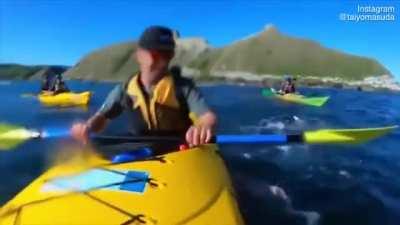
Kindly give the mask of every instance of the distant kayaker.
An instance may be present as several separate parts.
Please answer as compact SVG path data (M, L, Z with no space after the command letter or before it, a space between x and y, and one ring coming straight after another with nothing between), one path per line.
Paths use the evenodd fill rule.
M53 75L51 76L49 75L45 77L42 81L42 85L41 90L42 91L53 94L57 94L70 91L63 79L61 74L56 74L58 75Z
M280 90L277 92L280 94L285 94L296 93L296 89L295 84L296 79L291 77L292 76L287 76L286 75L285 80L281 86Z
M84 123L78 123L74 124L71 130L73 137L85 143L87 142L88 134L92 132L100 132L106 125L109 121L115 118L123 112L127 113L131 120L131 127L130 131L131 135L146 135L175 134L185 136L187 142L191 147L209 142L213 134L213 129L216 123L216 116L210 109L202 95L192 80L174 75L168 69L170 61L174 57L175 47L174 33L171 29L160 26L151 26L144 31L140 37L135 55L136 60L139 66L139 71L136 73L125 82L116 86L109 94L103 105L94 116ZM195 115L197 118L195 124L190 115Z

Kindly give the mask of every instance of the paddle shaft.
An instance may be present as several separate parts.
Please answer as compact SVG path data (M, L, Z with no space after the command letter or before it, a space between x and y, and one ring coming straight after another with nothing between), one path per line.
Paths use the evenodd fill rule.
M298 143L303 143L304 139L302 134L285 135L277 134L269 134L267 135L258 134L254 135L219 135L213 136L210 142L220 144L275 144ZM163 142L182 143L186 142L184 138L177 136L94 136L90 138L94 141L102 142L106 142L110 143L115 142L121 143L126 142Z

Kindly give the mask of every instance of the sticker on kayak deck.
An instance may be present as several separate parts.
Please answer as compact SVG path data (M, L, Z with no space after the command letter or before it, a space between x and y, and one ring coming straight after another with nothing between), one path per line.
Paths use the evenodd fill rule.
M41 189L43 192L47 192L62 191L66 192L71 191L76 191L80 192L87 191L103 189L117 191L125 191L137 193L143 193L149 178L149 173L142 171L127 171L119 170L97 169L92 169L85 172L72 176L56 178L49 181L44 184Z

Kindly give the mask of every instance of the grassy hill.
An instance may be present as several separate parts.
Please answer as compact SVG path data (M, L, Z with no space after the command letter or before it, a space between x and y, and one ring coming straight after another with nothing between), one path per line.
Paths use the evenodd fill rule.
M65 77L78 78L91 79L100 80L98 79L107 80L120 80L128 77L138 69L137 65L134 58L134 52L137 46L135 42L128 42L126 43L118 44L94 51L83 58L80 62L65 73Z
M212 78L214 73L223 71L228 72L240 71L255 74L265 74L278 75L289 74L301 76L330 77L336 77L348 80L359 80L371 76L390 74L387 69L374 59L347 54L336 50L326 48L313 41L290 37L280 33L275 27L271 26L259 33L221 48L212 48L202 39L181 39L178 44L177 52L172 64L178 64L200 72L202 78ZM122 80L131 75L137 68L133 55L136 45L133 41L100 49L84 57L77 65L66 73L70 77L93 79Z
M335 77L344 78L350 80L358 80L365 77L386 74L390 72L375 60L343 53L338 51L326 48L315 42L307 40L293 38L283 35L274 27L269 27L260 33L244 40L239 41L229 46L204 53L190 64L191 67L198 68L206 74L212 74L216 71L244 71L256 74L268 74L279 75L288 74L303 75L321 77Z
M47 65L29 66L17 64L0 64L0 79L34 79L40 79L41 75L47 73L52 73L61 74L65 72L68 68L67 66L51 66Z
M326 77L335 77L347 80L360 80L366 77L391 74L386 68L374 59L357 56L324 47L313 41L290 37L281 33L274 26L269 26L260 32L221 48L211 48L203 38L187 38L178 40L176 55L172 63L180 65L200 74L199 79L213 79L218 72L244 72L257 75L262 74L278 75L289 74L300 76ZM65 76L71 78L93 79L98 80L124 80L135 72L138 68L133 55L138 45L133 41L114 45L99 49L83 57L76 65L65 72ZM35 66L31 67L10 64L0 66L0 79L7 79L16 78L23 79L31 77L43 68L43 66Z
M125 42L127 43L117 44L94 51L86 56L75 66L65 73L66 77L89 79L114 80L124 80L138 70L138 66L133 55L138 45L134 42ZM194 60L209 47L204 40L200 38L191 38L189 39L180 40L177 46L177 50L174 58L172 64L186 65Z

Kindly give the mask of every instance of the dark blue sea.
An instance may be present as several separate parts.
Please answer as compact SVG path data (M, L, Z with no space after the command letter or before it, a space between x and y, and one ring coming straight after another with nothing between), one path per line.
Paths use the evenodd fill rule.
M379 139L364 144L348 146L299 145L265 146L220 146L221 152L233 179L241 210L247 224L306 224L307 218L303 212L312 212L320 216L319 224L330 225L373 225L400 225L400 129ZM292 104L262 97L260 93L260 86L211 85L200 87L210 105L219 115L218 134L257 133L287 133L324 128L357 128L383 126L400 124L400 94L384 92L361 92L353 90L325 89L299 89L304 95L313 96L327 95L332 96L327 104L321 108ZM21 97L24 93L36 93L39 87L39 82L31 81L0 81L0 122L4 122L38 129L45 128L68 128L74 121L85 120L97 110L108 93L115 84L85 81L70 81L69 85L72 90L79 91L91 90L95 93L88 108L48 108L41 106L35 98L27 96ZM0 151L0 206L9 200L49 167L51 159L60 147L60 142L56 139L48 140L32 140L18 147L13 151ZM283 189L291 202L291 213L287 213L288 206L270 195L270 186L277 186ZM123 121L116 119L106 132L122 129Z

